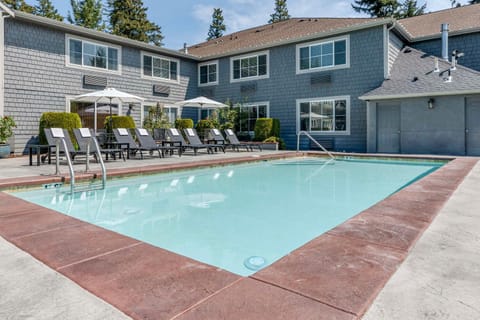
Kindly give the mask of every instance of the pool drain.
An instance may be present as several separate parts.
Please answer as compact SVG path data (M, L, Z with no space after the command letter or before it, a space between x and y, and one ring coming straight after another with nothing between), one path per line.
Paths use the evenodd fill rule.
M258 270L264 266L266 265L266 259L262 257L258 256L252 256L245 259L244 263L245 267L251 270Z

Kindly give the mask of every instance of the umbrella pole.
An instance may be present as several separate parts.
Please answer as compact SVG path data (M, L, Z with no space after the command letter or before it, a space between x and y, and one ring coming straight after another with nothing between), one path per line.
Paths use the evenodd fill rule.
M112 121L112 97L110 97L109 110L110 108L109 126L110 132L108 134L108 141L111 142L113 141L112 136L111 136L113 132Z

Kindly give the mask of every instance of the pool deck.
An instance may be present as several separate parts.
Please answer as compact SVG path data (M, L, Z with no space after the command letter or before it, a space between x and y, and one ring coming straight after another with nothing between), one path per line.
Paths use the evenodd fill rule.
M365 314L365 319L439 319L444 315L461 319L479 319L480 315L476 302L480 297L480 267L478 230L480 226L480 165L477 158L457 158L438 170L313 240L264 269L248 277L242 277L29 203L0 191L0 254L0 318L17 319L30 317L37 319L63 318L74 319L206 319L359 319ZM297 156L295 152L267 152L263 151L177 157L157 159L117 161L108 163L108 174L134 174L240 162L273 158ZM0 188L62 181L61 177L53 176L54 165L28 166L28 158L1 159Z

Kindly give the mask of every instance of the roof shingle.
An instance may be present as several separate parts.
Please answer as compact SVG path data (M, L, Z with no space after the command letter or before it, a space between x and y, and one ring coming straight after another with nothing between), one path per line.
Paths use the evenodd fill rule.
M452 81L448 82L444 81L448 76L448 72L451 68L451 64L438 58L439 72L434 72L435 66L435 57L409 47L405 47L399 54L392 68L390 78L384 81L381 86L367 93L359 98L363 100L371 100L390 99L408 97L433 96L480 93L480 72L458 65L456 69L451 71Z

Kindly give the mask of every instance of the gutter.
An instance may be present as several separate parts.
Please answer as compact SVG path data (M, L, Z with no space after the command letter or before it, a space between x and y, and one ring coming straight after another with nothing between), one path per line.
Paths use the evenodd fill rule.
M377 101L382 100L401 99L410 98L431 97L435 97L461 95L467 95L480 94L480 89L475 90L469 90L457 91L459 90L452 91L448 91L424 93L410 93L402 94L382 95L362 96L358 97L359 100L366 101Z

